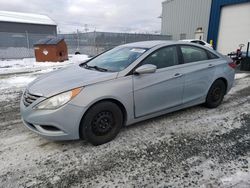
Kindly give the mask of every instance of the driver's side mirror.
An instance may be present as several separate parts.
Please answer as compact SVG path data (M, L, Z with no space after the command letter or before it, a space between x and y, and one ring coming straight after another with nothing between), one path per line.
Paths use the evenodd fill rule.
M146 64L144 65L143 65L139 67L135 70L135 74L146 74L155 73L157 69L158 68L154 65L150 64Z

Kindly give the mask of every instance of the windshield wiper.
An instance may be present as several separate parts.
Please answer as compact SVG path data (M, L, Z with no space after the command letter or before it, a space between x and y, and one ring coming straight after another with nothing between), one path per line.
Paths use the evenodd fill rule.
M103 72L108 72L108 69L103 68L96 66L90 66L86 64L83 64L83 66L87 69L93 69Z

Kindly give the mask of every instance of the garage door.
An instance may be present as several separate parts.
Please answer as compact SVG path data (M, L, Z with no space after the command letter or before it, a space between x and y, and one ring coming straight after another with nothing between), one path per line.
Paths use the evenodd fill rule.
M223 7L221 13L220 23L218 39L218 43L217 50L223 54L227 54L233 51L234 51L238 48L239 44L243 44L242 43L246 45L247 43L250 39L250 3L241 3L243 4L239 4L227 6Z

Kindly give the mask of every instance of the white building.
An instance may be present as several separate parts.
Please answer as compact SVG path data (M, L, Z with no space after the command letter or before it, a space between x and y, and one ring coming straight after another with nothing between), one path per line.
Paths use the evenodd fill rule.
M213 45L219 52L226 54L236 50L241 43L246 45L250 38L250 0L167 0L162 3L162 34L168 35L172 35L174 40L198 38L202 38Z

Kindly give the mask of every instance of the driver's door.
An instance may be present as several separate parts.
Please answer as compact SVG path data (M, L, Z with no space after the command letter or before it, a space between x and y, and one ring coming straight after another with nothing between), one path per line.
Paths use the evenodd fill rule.
M184 84L184 82L178 58L177 47L175 46L171 46L162 48L156 51L146 58L142 63L142 65L147 64L152 64L158 67L155 73L145 74L133 75L133 87L134 95L135 113L135 117L139 117L147 115L154 113L173 107L177 106L182 104L182 99Z

